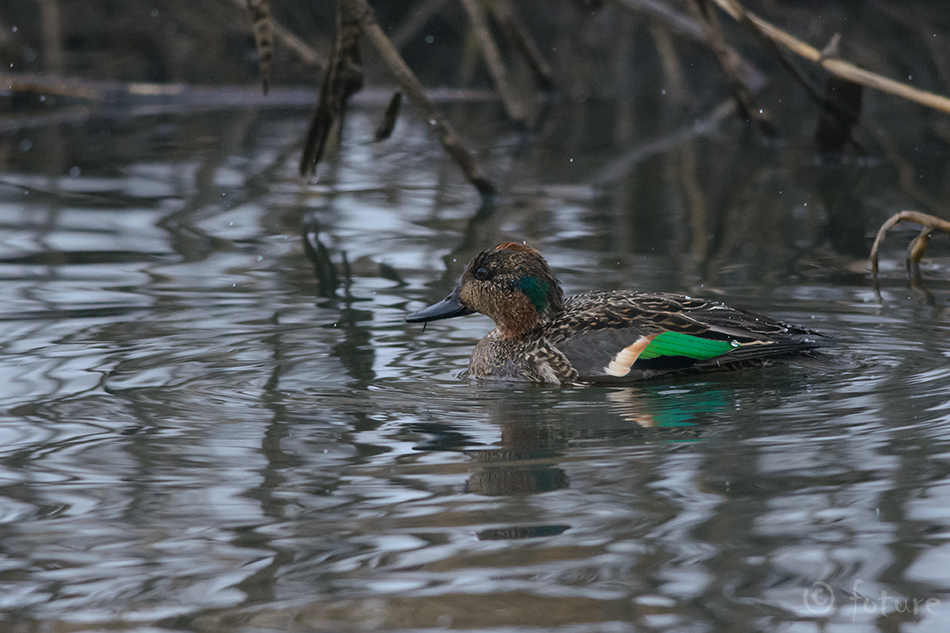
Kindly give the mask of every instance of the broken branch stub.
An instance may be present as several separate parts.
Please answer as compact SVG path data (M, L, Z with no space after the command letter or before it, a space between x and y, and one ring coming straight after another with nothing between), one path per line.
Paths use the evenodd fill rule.
M402 101L402 92L396 91L391 98L380 124L375 133L375 141L379 142L390 137L394 129Z

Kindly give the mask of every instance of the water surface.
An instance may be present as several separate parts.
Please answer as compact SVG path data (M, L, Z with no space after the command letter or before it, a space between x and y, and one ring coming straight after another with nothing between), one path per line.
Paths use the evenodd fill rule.
M391 143L370 144L377 111L365 107L350 116L342 148L309 186L295 178L300 136L308 115L306 108L88 114L74 121L42 123L4 133L0 204L0 620L9 631L237 632L382 630L587 631L943 631L950 616L950 344L948 259L938 243L924 267L925 289L910 289L902 273L905 234L890 238L880 296L864 271L868 238L885 217L913 201L890 164L872 161L821 165L806 148L737 141L740 123L633 161L606 187L590 187L626 150L611 141L609 109L565 104L538 135L514 136L497 122L497 104L474 104L451 110L503 191L494 208L485 208L415 119L402 120ZM471 382L460 376L473 343L491 327L483 316L407 326L403 316L446 293L472 253L506 239L525 239L545 253L569 293L598 288L639 288L708 296L828 333L847 362L833 368L785 367L614 387L570 388ZM667 120L641 134L659 138L689 121Z

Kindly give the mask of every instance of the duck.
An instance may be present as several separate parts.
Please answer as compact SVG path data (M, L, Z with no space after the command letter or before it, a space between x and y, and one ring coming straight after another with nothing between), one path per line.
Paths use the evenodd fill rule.
M524 243L506 242L477 254L466 267L459 283L444 300L405 316L408 323L422 323L479 313L491 318L497 326L475 345L468 364L468 377L565 385L599 383L626 383L678 374L742 369L813 356L824 343L820 333L733 308L715 301L674 294L634 291L592 291L564 298L563 289L539 251Z

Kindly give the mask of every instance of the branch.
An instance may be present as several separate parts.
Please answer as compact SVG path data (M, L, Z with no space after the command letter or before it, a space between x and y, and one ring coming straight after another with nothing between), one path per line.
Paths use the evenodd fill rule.
M340 0L345 4L349 4L358 17L363 33L375 48L390 72L440 141L446 151L462 170L466 177L484 197L495 193L495 189L473 157L465 148L457 134L450 124L428 99L421 84L382 30L375 18L374 12L365 0Z
M872 267L872 276L876 283L878 272L878 260L879 248L888 230L902 222L914 222L923 225L921 233L912 241L908 250L907 261L909 267L919 265L919 261L923 257L931 232L938 231L950 235L950 222L941 219L934 216L915 211L905 210L890 217L880 228L871 249L870 255Z
M950 114L950 98L917 89L902 83L863 69L842 60L825 56L822 52L746 10L735 0L713 0L722 10L760 36L786 47L794 53L811 61L833 74L847 80L913 101Z
M515 95L507 79L507 72L499 49L491 34L486 14L479 0L460 0L469 17L474 35L479 44L486 65L501 99L505 111L510 120L517 125L525 125L527 120L523 106Z

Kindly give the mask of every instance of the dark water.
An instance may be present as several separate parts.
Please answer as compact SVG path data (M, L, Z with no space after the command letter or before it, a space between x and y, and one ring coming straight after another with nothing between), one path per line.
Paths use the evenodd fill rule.
M745 142L740 124L635 157L603 188L590 187L626 149L612 142L613 118L595 107L564 107L538 136L517 137L498 124L496 106L455 106L452 112L503 189L496 208L485 210L417 121L402 121L391 143L370 145L376 111L353 113L343 147L313 186L300 186L295 169L307 109L91 115L4 132L0 208L0 621L3 631L239 632L457 629L493 631L944 631L950 618L950 288L945 248L924 263L925 290L909 289L902 275L904 234L890 238L880 298L866 275L867 238L887 215L915 203L893 164L880 160L821 166L806 147ZM404 314L444 295L472 253L506 239L525 239L545 252L568 291L626 287L707 295L834 335L849 363L830 369L789 367L614 388L565 388L471 383L459 377L473 343L490 327L483 316L409 327ZM947 165L922 152L917 187L938 194ZM662 138L684 122L671 120L638 130L634 138ZM323 249L332 267L308 257L304 243Z

